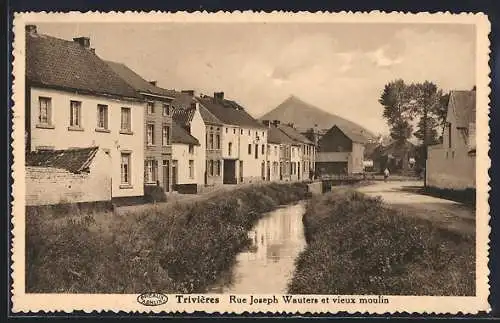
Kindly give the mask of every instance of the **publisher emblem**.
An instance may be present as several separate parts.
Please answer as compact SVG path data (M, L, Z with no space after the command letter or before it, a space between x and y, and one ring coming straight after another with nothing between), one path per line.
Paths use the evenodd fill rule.
M159 293L143 293L137 297L137 302L143 305L148 306L157 306L162 305L168 302L168 298L166 295Z

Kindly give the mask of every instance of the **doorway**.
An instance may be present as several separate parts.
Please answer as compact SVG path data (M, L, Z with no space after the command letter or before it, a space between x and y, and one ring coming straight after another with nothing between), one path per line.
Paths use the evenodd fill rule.
M225 159L223 165L223 184L236 184L236 162L235 160L231 160Z
M176 190L178 181L178 162L177 160L173 160L172 163L172 190Z
M170 176L169 161L167 160L163 160L163 184L164 192L170 192Z

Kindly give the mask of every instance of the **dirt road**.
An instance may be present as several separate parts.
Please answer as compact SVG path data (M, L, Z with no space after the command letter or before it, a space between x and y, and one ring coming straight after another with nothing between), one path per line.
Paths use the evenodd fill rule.
M388 204L401 211L406 215L419 217L428 219L443 227L469 234L475 234L475 210L471 207L463 204L448 200L421 194L418 193L418 189L423 187L423 182L419 181L390 181L388 182L375 182L374 184L357 188L357 190L370 196L379 196Z

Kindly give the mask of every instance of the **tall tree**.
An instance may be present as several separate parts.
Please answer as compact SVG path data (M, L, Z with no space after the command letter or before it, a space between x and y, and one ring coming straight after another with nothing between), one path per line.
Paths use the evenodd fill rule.
M411 123L414 119L418 111L418 108L416 102L413 98L416 91L415 86L406 84L402 79L399 79L386 84L378 102L384 107L383 116L387 121L390 128L390 135L395 140L395 144L402 153L402 168L405 172L408 168L408 158L407 141L411 136L413 131L413 127Z
M407 86L402 79L399 79L386 84L378 102L384 107L383 116L387 121L390 128L390 135L395 141L404 142L410 137L413 130L411 123L415 116L417 109L411 101L411 96Z

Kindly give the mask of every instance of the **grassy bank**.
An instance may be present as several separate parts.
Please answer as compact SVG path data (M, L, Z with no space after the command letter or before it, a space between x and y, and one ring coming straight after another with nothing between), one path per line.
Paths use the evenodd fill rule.
M309 202L303 219L308 245L296 261L296 270L289 286L289 293L314 294L375 294L398 295L475 295L475 237L439 228L429 221L409 216L403 216L396 211L385 206L380 199L368 197L360 193L348 190L312 198Z
M139 293L149 291L178 293L202 292L217 279L221 273L228 270L234 262L236 254L248 244L247 232L264 213L270 211L279 205L294 202L308 197L306 183L258 185L239 189L199 202L166 205L119 216L110 212L98 212L91 214L80 214L76 209L64 217L56 216L48 210L42 213L32 210L26 216L26 280L27 292L110 293Z

